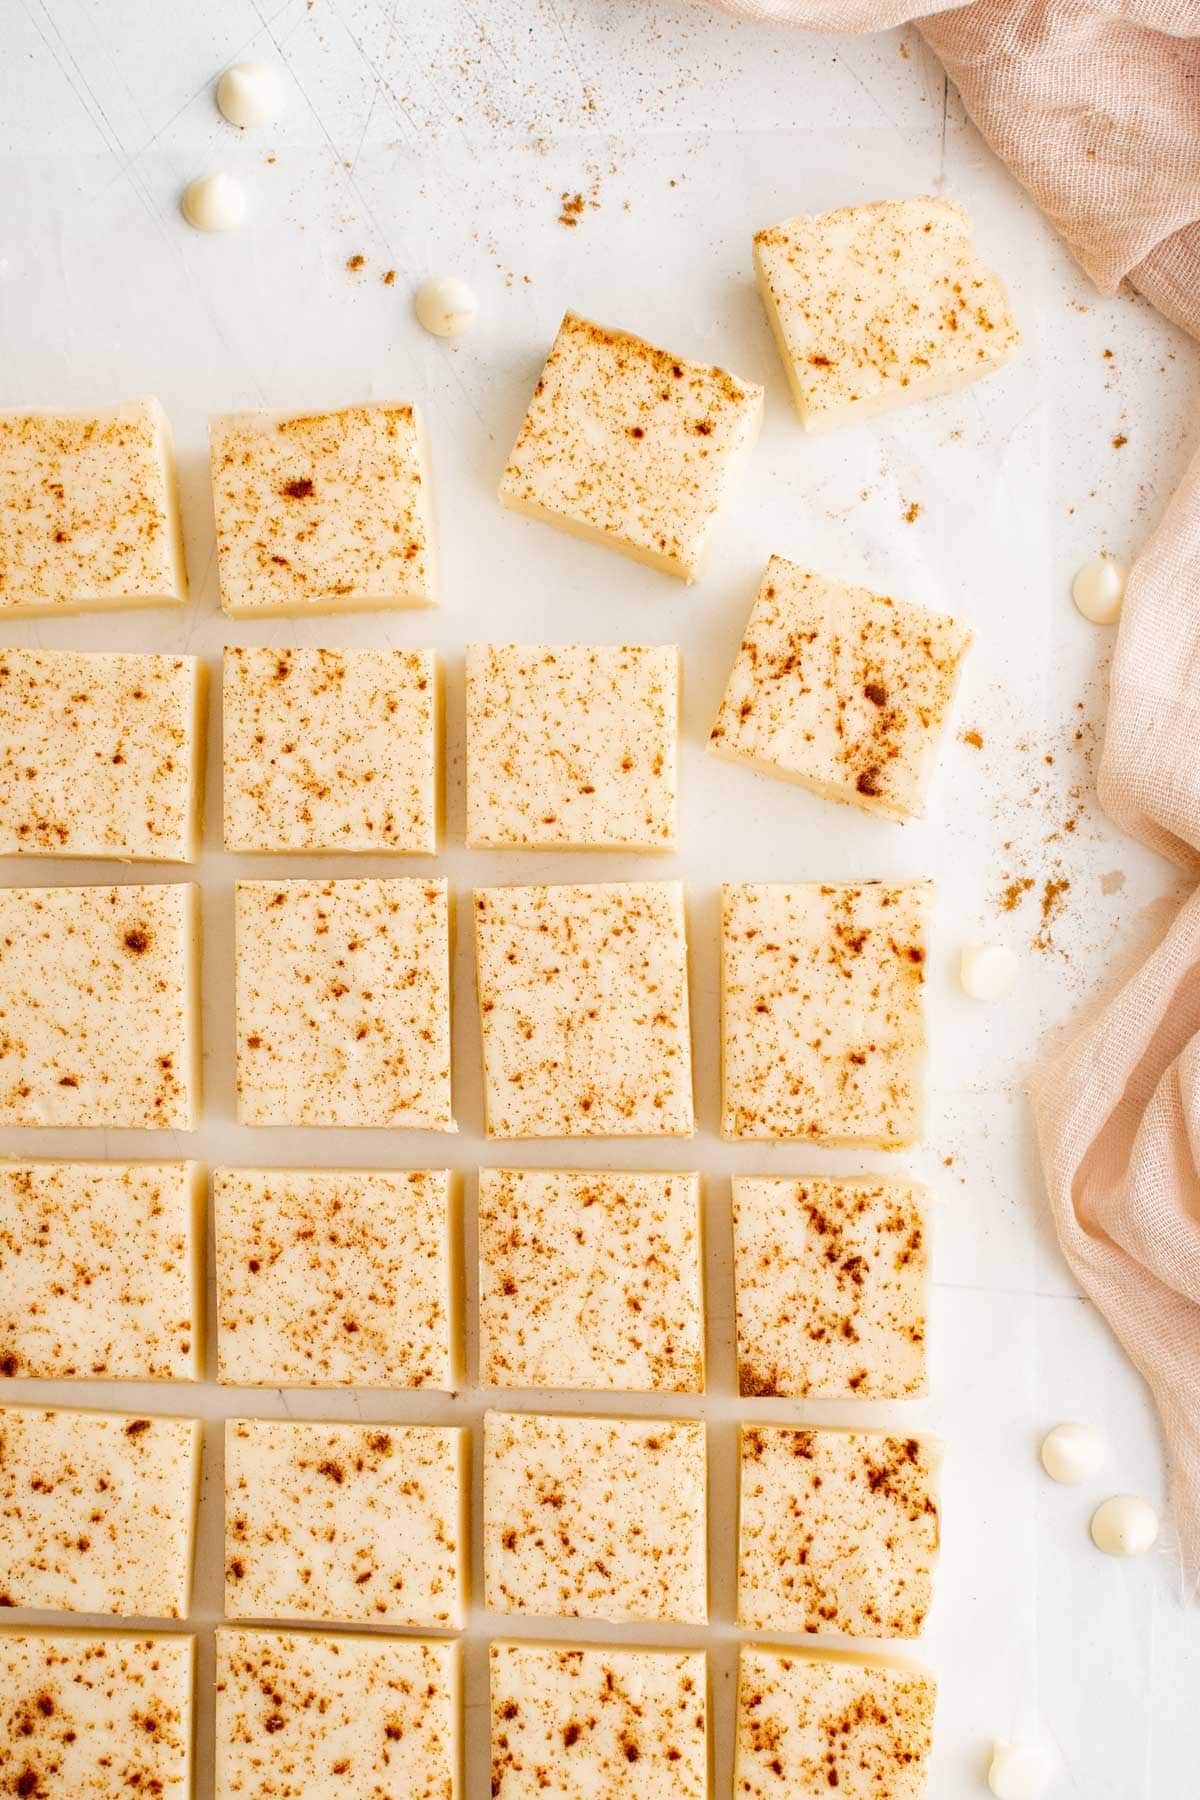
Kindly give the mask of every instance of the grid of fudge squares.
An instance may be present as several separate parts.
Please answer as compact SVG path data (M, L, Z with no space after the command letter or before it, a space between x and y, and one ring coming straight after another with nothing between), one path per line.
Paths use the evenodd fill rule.
M764 390L727 372L678 357L626 332L608 329L568 311L562 321L501 480L499 498L511 508L691 582L703 569L719 512L750 453L761 420Z

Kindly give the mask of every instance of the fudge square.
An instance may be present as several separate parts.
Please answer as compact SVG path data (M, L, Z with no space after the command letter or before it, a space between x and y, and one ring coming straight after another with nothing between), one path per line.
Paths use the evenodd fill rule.
M288 416L249 412L212 418L210 436L221 604L228 616L281 616L428 606L437 599L431 478L424 430L415 408L405 404L363 404L325 413Z
M224 841L228 851L433 853L437 850L440 804L438 657L432 652L391 649L348 650L229 647L224 651L223 684Z
M389 1796L399 1800L462 1800L461 1647L455 1640L219 1626L216 1632L216 1735L215 1800L273 1800L277 1797Z
M691 582L702 572L719 510L747 460L761 421L764 390L723 370L687 361L622 331L610 330L570 312L564 316L501 481L499 493L504 505Z
M703 1393L705 1383L703 1236L698 1174L485 1169L479 1172L480 1381L482 1386Z
M466 652L467 732L467 843L472 848L583 848L661 851L674 848L677 834L679 653L676 647L468 644Z
M204 670L198 658L187 656L93 653L7 648L0 651L0 854L191 862L198 856L204 736Z
M234 1419L227 1421L225 1437L225 1612L231 1618L306 1619L457 1630L465 1623L466 1577L467 1433L463 1428Z
M500 1138L691 1135L694 1128L684 895L680 882L492 888L475 891L478 990L482 1031L487 1135Z
M818 794L896 819L921 817L939 740L948 717L971 632L953 619L817 575L779 557L770 558L708 744L716 754L800 784Z
M219 1168L212 1175L216 1243L219 1381L234 1385L454 1389L463 1382L457 1246L449 1171L263 1170Z
M0 889L0 1126L195 1129L199 1109L200 1063L197 952L197 888L190 884Z
M452 1131L450 1050L450 930L446 880L407 878L329 881L239 882L235 890L235 929L238 1117L241 1124L364 1127Z
M604 1796L606 1800L709 1800L708 1664L704 1651L498 1641L490 1645L492 1793L496 1800L542 1800L543 1795Z
M804 428L817 431L857 422L909 403L951 393L1001 366L1021 342L1002 283L981 260L972 243L970 221L960 207L944 199L921 197L845 208L815 217L799 216L755 235L754 258L759 285Z
M920 1136L924 1106L925 1023L922 1004L930 882L855 884L729 884L722 889L722 1136L729 1140L754 1139L863 1144L891 1150L910 1144Z
M908 1638L920 1635L928 1611L940 1529L935 1486L941 1448L931 1438L894 1436L881 1432L766 1425L742 1426L740 1438L738 1577L738 1625L744 1629L839 1634L861 1638Z
M707 1619L706 1534L706 1441L703 1421L487 1412L484 1429L484 1602L491 1611L628 1621L702 1623Z
M926 1192L920 1184L900 1177L775 1177L733 1175L732 1186L738 1382L740 1395L892 1400L925 1394L928 1267Z

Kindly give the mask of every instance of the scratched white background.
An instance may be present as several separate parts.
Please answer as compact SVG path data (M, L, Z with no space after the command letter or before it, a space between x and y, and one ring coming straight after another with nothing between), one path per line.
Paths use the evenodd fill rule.
M709 1175L712 1393L696 1407L711 1420L716 1794L729 1793L734 1647L729 1539L736 1415L846 1419L847 1408L735 1402L729 1322L728 1171L804 1167L787 1148L741 1152L716 1141L714 884L720 880L933 873L942 895L930 994L934 1052L929 1148L912 1161L939 1193L932 1401L861 1416L926 1424L946 1436L945 1548L926 1655L942 1677L934 1800L978 1794L992 1737L1029 1734L1056 1751L1060 1792L1093 1800L1196 1800L1197 1615L1170 1545L1129 1566L1100 1559L1086 1539L1090 1507L1109 1490L1162 1494L1157 1440L1142 1389L1072 1284L1047 1231L1021 1086L1037 1045L1144 933L1175 884L1171 870L1115 836L1089 798L1109 639L1074 616L1066 591L1075 564L1100 548L1135 552L1168 495L1195 429L1196 351L1135 300L1100 301L977 139L914 33L845 41L742 28L679 0L219 0L184 8L152 0L7 0L0 21L0 405L81 407L154 391L167 405L180 447L194 603L187 612L9 626L13 642L201 651L215 662L223 641L436 644L450 663L450 841L437 866L455 882L614 876L619 865L594 858L469 856L461 847L459 645L471 637L678 641L685 650L684 850L664 864L621 864L690 881L700 1134L694 1144L532 1146L528 1161L702 1167ZM978 728L985 748L947 742L929 823L900 829L847 813L704 756L702 742L763 561L772 549L964 614L977 629L956 728ZM491 494L540 360L567 303L769 383L767 426L703 584L691 590L501 512ZM828 439L802 438L749 276L749 231L793 211L930 189L962 198L1012 289L1028 349L1004 374L959 398ZM205 414L235 406L313 407L366 397L416 398L430 419L447 595L437 614L232 628L218 614L204 456ZM468 942L460 941L456 1022L457 1140L241 1131L232 1120L230 882L277 866L219 851L215 741L205 884L207 1118L195 1141L155 1134L7 1134L5 1154L197 1154L207 1161L476 1165L483 1157ZM240 1409L331 1417L479 1419L481 1396L235 1394L99 1386L48 1390L63 1401L203 1411L209 1427L196 1615L202 1635L198 1792L211 1793L211 1622L219 1610L220 1418ZM283 65L287 111L265 134L237 134L214 112L212 78L241 56ZM1113 1446L1109 1469L1086 1491L1053 1489L1035 1466L1039 1432L1069 1416L1102 1424ZM411 283L445 267L465 274L481 295L479 328L457 348L425 338L410 318ZM957 944L996 935L1025 952L1021 987L1002 1010L972 1008L952 981ZM192 235L176 213L182 183L215 166L244 178L251 219L237 238ZM476 1609L468 1636L469 1796L487 1794L484 1658L489 1623ZM38 864L3 880L112 879L103 865ZM1047 881L1068 881L1045 933L1038 906ZM563 194L585 199L577 226L558 223ZM997 898L1015 880L1034 884L1011 912ZM704 1634L649 1630L625 1636L683 1643ZM812 1156L809 1167L863 1167L848 1155Z

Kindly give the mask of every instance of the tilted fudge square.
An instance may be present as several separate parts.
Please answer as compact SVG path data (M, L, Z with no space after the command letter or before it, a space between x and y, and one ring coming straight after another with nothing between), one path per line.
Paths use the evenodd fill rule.
M417 607L433 604L437 598L431 477L424 431L415 408L406 404L363 404L325 413L287 416L249 412L212 418L210 431L213 487L222 609L230 616L291 615Z
M476 950L488 1135L501 1138L691 1135L694 1129L684 889L678 882L491 888L475 893Z
M941 1449L930 1437L888 1435L882 1432L767 1425L741 1427L738 1566L738 1625L744 1629L839 1634L861 1638L911 1638L922 1632L931 1598L933 1568L939 1543L939 1513L935 1489Z
M898 819L922 817L938 743L949 715L971 632L953 619L817 575L779 557L770 559L708 743L716 754L797 783L826 798Z
M674 848L677 832L679 653L676 647L468 644L466 652L467 734L467 843L476 848L584 848L660 851Z
M498 489L505 505L691 582L702 571L719 510L748 457L760 424L764 390L725 371L679 358L625 332L606 329L569 311L563 319Z
M725 1138L854 1143L889 1149L904 1147L920 1137L924 1105L925 1026L922 999L931 883L732 884L722 888L722 1134Z
M796 405L806 430L829 429L872 417L906 404L950 393L1002 366L1021 341L1003 285L974 250L969 219L959 206L944 199L922 197L843 208L820 216L797 216L755 235L754 257L760 290L787 371Z
M224 652L223 689L224 841L230 851L432 853L437 851L440 807L439 684L437 658L434 652L388 649L228 648Z

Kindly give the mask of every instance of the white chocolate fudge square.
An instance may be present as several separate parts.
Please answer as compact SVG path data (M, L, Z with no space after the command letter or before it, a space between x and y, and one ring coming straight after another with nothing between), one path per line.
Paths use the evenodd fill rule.
M228 616L285 616L428 606L437 599L431 478L424 432L416 409L406 404L365 404L326 413L289 416L249 412L212 418L210 432L221 602Z
M467 1431L459 1427L380 1425L234 1419L225 1424L225 1611L232 1618L305 1619L456 1630L464 1625L466 1600Z
M305 1125L452 1131L450 1043L450 931L447 883L440 879L242 882L235 887L238 1118L245 1125Z
M119 1793L163 1800L189 1800L193 1792L194 1681L195 1637L188 1635L16 1627L0 1631L0 1792L40 1800L111 1800Z
M474 848L584 848L659 851L674 848L677 831L679 654L675 647L468 644L466 652L467 732L467 843Z
M435 653L392 649L346 650L230 647L224 651L223 694L224 840L229 851L431 853L437 850L440 800L438 668Z
M939 1513L935 1489L941 1449L930 1437L888 1435L883 1432L768 1425L741 1427L738 1564L738 1625L744 1629L836 1634L871 1639L916 1637L922 1632L931 1599L933 1569L939 1543Z
M182 1620L188 1613L201 1450L201 1429L198 1419L0 1405L0 1602L10 1606Z
M483 1386L651 1392L703 1392L705 1379L703 1243L699 1177L694 1174L485 1169L479 1175L480 1382Z
M540 1800L548 1793L612 1800L709 1800L708 1664L704 1651L499 1641L490 1645L490 1693L493 1797L497 1800Z
M897 819L921 817L938 744L949 714L971 632L953 619L817 575L779 557L770 558L708 744L715 753L807 787L819 795Z
M9 1161L0 1163L0 1376L25 1378L184 1381L202 1378L204 1306L204 1181L195 1163Z
M568 311L562 320L498 490L505 505L691 582L701 573L719 511L749 455L760 424L764 389L721 370L679 358L623 331L610 330Z
M694 1127L684 894L678 882L486 888L475 893L478 994L481 1014L487 1132L495 1138L691 1135Z
M483 1517L485 1605L494 1612L628 1621L702 1623L707 1619L705 1427L703 1421L490 1412L485 1415Z
M894 1150L920 1138L924 1106L925 1025L922 999L931 883L749 884L722 888L722 1135L728 1139L801 1140L827 1144L853 1143Z
M149 398L96 413L0 413L0 615L69 613L183 603L187 592L169 426L158 402Z
M213 1202L216 1246L219 1380L241 1386L429 1388L452 1391L462 1382L460 1299L451 1179L449 1171L261 1170L220 1168L213 1172Z
M920 1184L900 1177L775 1177L734 1175L732 1179L738 1382L740 1395L892 1400L925 1394L928 1265L926 1194Z
M0 1126L195 1129L199 1108L198 889L190 884L0 889Z
M221 1626L216 1631L216 1737L215 1800L276 1800L283 1795L305 1796L305 1800L348 1800L348 1796L392 1796L402 1800L462 1800L461 1646L453 1640Z
M899 1659L749 1644L741 1647L739 1658L734 1790L741 1800L825 1800L832 1791L841 1800L922 1800L926 1793L936 1699L936 1682L922 1666Z
M0 855L58 856L177 862L193 862L198 854L204 735L204 670L197 658L189 656L93 653L9 648L0 650Z
M950 200L920 197L844 208L820 216L797 216L755 235L754 260L760 289L805 429L820 430L857 422L909 403L950 393L1002 366L1021 341L1003 285L974 250L968 216Z

